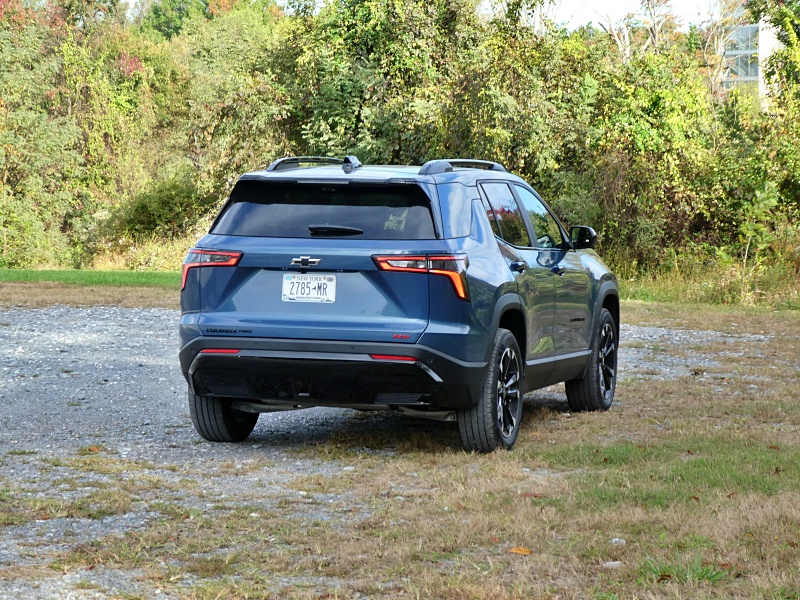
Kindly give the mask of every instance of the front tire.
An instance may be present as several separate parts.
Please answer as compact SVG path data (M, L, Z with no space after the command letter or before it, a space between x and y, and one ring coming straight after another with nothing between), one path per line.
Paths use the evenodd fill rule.
M189 391L189 404L192 421L197 433L206 440L214 442L240 442L246 439L254 428L259 417L259 413L249 413L233 409L231 399L199 396Z
M601 311L599 326L596 334L587 369L583 378L571 380L565 383L565 388L570 410L577 412L582 411L604 411L609 409L613 402L616 384L617 364L617 329L612 314L604 307Z
M505 329L498 329L496 335L488 371L479 401L475 407L459 410L457 415L463 446L467 451L490 452L500 447L511 449L516 441L520 427L522 415L522 381L523 367L521 353L516 339L511 332Z

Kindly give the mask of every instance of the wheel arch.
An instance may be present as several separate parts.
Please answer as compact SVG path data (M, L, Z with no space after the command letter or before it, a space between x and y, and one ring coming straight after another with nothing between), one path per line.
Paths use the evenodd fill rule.
M519 297L511 295L503 298L497 303L493 320L491 340L494 341L494 333L499 328L508 329L515 338L522 354L523 364L526 359L527 347L527 331L523 305ZM489 350L491 354L491 343Z
M617 340L619 340L619 331L620 327L619 318L619 291L616 281L607 280L600 286L600 290L598 294L598 301L594 313L594 323L600 323L600 313L604 308L609 311L614 319L614 326L616 330Z

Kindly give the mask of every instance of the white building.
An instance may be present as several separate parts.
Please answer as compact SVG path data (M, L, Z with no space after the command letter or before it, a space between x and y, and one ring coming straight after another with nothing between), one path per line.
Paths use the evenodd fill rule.
M726 47L724 56L727 64L727 70L724 84L726 88L747 84L758 85L759 96L764 96L766 92L766 84L763 73L766 61L779 44L773 28L768 24L762 21L757 24L750 24L738 26L732 33Z

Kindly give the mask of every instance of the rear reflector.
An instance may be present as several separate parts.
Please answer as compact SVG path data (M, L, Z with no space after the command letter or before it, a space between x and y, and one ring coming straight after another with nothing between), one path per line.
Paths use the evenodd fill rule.
M373 354L369 355L375 360L390 361L414 362L418 361L416 357L396 355L390 355Z
M206 250L195 248L189 250L183 265L182 283L181 290L185 288L188 272L191 268L200 267L236 266L239 262L243 254L242 252L232 251L226 251Z
M464 300L469 300L469 294L467 286L466 272L468 265L468 257L464 254L456 254L452 255L436 255L418 256L390 255L376 256L372 257L379 269L386 271L393 271L423 273L427 273L444 276L449 278L458 297Z
M237 349L215 348L207 348L201 350L200 353L207 354L236 354L241 350Z

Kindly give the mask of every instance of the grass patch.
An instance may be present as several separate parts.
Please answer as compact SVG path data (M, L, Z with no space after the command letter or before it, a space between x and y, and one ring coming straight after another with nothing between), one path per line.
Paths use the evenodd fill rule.
M37 451L28 449L13 449L6 452L6 456L31 456L37 454Z
M0 490L0 526L21 525L34 521L45 521L59 518L82 519L100 519L129 512L132 508L133 502L129 494L121 490L105 489L93 491L79 498L69 499L62 499L37 495L17 490Z
M687 558L680 553L676 553L672 556L662 559L646 558L639 570L643 577L652 582L659 583L673 582L683 584L703 583L714 584L729 576L729 566L723 567L702 560L699 553Z
M118 270L110 271L88 270L36 270L14 269L0 269L0 282L54 282L85 286L140 287L163 287L177 289L180 285L180 274L175 272L133 271L124 271Z

